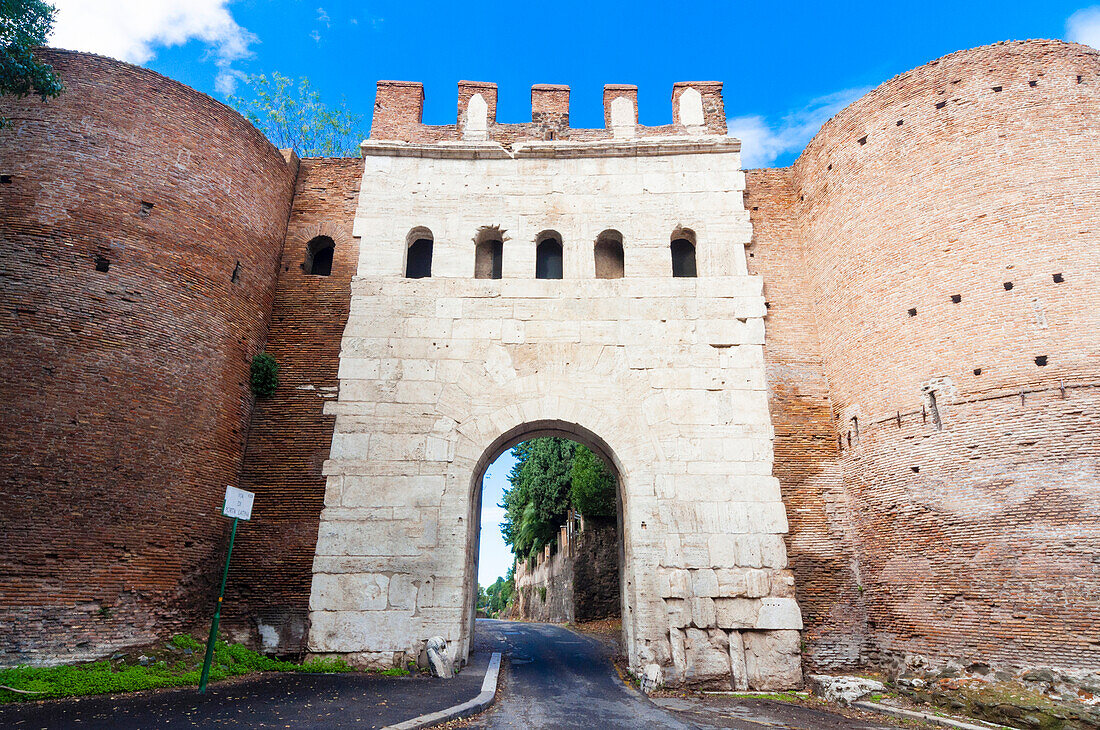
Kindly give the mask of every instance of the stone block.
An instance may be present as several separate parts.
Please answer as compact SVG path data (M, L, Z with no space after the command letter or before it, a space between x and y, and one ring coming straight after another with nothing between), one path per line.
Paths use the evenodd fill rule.
M668 574L670 589L669 596L677 598L689 598L692 594L692 588L691 579L689 571L681 569L673 569Z
M696 627L703 629L716 627L716 620L715 603L714 599L707 597L694 597L690 600L692 624Z
M717 626L724 629L751 629L756 627L758 619L759 601L742 598L719 598L714 601Z
M415 607L416 603L418 588L412 575L406 574L395 574L391 579L389 585L389 603L392 608L411 609Z
M801 613L797 602L791 598L763 598L760 602L760 606L755 628L765 630L775 630L786 629L801 630L803 626Z
M669 626L678 629L688 627L692 622L692 608L688 600L672 598L665 601L668 616Z
M730 688L730 663L728 639L727 633L719 629L706 630L690 628L685 631L685 667L684 682L698 686L725 689Z
M752 598L757 598L767 596L770 590L770 579L767 571L761 570L748 570L745 575L746 581L746 587L745 596Z
M740 632L732 630L729 634L729 648L731 675L731 683L733 691L744 691L749 689L749 684L746 663L744 643Z
M719 584L718 597L733 598L746 595L747 591L747 580L744 570L733 568L735 569L717 569L715 572Z
M745 646L746 669L750 688L757 691L769 691L798 688L802 684L801 657L799 653L800 635L798 631L746 631L741 633Z
M386 608L389 583L389 578L383 574L337 574L315 573L313 577L310 604L310 610L382 610Z
M711 569L699 569L691 571L692 579L692 592L694 596L712 598L718 595L719 586L715 571Z

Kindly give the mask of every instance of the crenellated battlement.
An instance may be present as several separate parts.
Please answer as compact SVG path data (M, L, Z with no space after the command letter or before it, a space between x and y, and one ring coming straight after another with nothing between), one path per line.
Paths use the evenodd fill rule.
M566 139L576 141L607 139L628 139L637 137L725 135L727 131L721 81L677 82L672 91L672 124L648 127L638 124L638 89L635 85L605 84L603 96L605 126L601 129L579 129L570 127L570 86L539 83L531 88L531 121L524 123L497 123L497 84L485 82L459 81L456 121L454 125L424 125L423 120L424 87L420 82L378 81L370 139L425 143L453 141L493 141L507 145L521 141Z

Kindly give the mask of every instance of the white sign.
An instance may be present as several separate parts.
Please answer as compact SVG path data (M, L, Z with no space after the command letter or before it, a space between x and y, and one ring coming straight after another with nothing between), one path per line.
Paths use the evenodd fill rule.
M249 520L254 499L254 493L239 489L232 486L227 486L226 491L223 509L223 515L234 518Z

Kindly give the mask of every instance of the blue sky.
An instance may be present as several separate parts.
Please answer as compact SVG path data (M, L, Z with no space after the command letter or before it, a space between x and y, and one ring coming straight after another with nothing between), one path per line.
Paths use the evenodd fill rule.
M503 491L509 487L508 476L515 462L510 448L502 454L487 470L483 481L482 504L482 519L479 560L479 584L486 585L491 583L499 576L504 576L512 563L512 556L501 535L499 527L504 515L504 510L498 507L503 498Z
M1094 45L1100 42L1100 11L1090 13L1088 3L1055 2L791 3L697 2L681 5L641 0L632 3L561 0L555 3L351 2L344 0L54 0L60 9L55 45L89 50L139 63L222 99L244 73L272 72L309 77L326 101L345 100L369 124L377 79L417 80L426 83L426 123L454 123L456 111L456 84L461 78L499 83L499 121L530 121L529 90L533 83L563 83L572 86L572 126L602 126L601 96L603 83L634 83L640 87L639 111L642 124L669 123L671 86L677 80L723 80L727 114L745 145L746 165L789 165L822 122L860 94L894 75L953 51L1002 40L1047 37L1081 39Z

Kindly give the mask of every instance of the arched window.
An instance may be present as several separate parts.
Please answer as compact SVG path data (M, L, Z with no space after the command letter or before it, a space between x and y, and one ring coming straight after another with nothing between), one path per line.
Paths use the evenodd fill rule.
M303 265L303 270L310 275L323 276L329 276L331 273L334 249L334 240L327 236L316 236L307 245L307 255Z
M672 272L674 277L697 277L695 234L689 229L678 228L673 234L670 248L672 263Z
M429 278L431 274L433 244L434 238L429 228L417 227L412 230L407 237L406 244L407 248L406 253L405 277L414 279L419 278Z
M536 270L535 274L537 279L563 279L563 250L560 235L553 231L545 231L537 237L536 258Z
M622 236L618 231L608 230L601 233L596 239L594 251L595 275L597 279L615 279L624 277L624 254Z
M498 226L480 228L475 241L475 279L502 279L503 242L503 233Z

